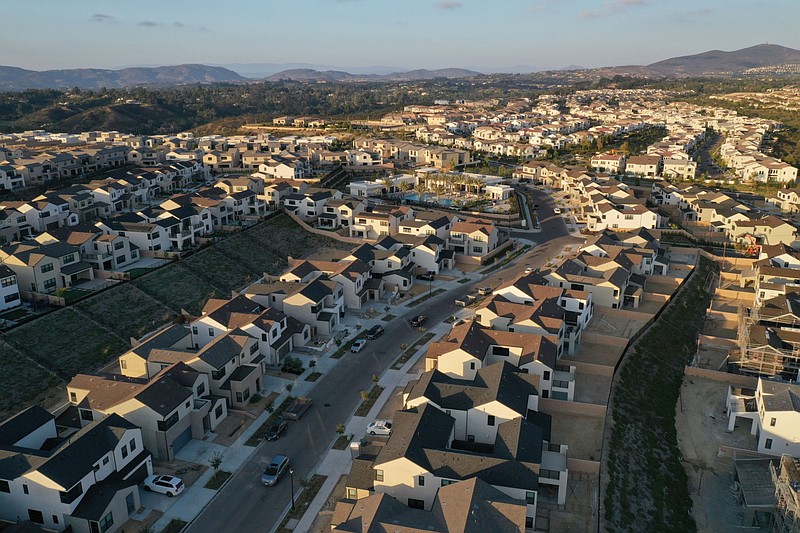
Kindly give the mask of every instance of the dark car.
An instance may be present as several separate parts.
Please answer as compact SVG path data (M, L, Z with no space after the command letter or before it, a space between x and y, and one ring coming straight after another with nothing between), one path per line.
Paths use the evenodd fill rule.
M280 418L271 425L266 434L266 440L271 441L279 439L281 435L287 428L287 422L282 418Z
M375 339L380 336L384 333L384 329L381 325L376 325L369 329L366 333L366 338L371 340Z
M435 277L433 273L424 273L426 274L421 274L416 276L417 280L431 281L435 279Z
M416 327L418 327L424 324L427 318L427 317L423 315L419 315L414 317L411 321L411 326Z

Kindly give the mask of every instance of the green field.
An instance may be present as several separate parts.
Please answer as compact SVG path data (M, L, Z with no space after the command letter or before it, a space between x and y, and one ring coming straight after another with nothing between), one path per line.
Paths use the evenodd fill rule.
M0 367L3 371L0 375L0 420L4 420L15 413L22 406L42 402L48 396L60 393L64 386L64 382L53 373L42 367L7 344L0 341Z
M209 248L196 253L181 262L182 266L208 282L213 286L226 293L226 294L233 290L241 290L247 283L256 280L260 275L253 277L255 273L244 264L228 256L224 252L217 250L217 244ZM227 240L235 240L235 236ZM242 243L240 238L236 244Z
M127 283L78 303L76 307L88 314L96 321L112 330L124 339L134 338L138 339L147 333L154 330L176 318L178 314L142 291L132 284Z
M175 312L180 312L182 308L194 315L199 315L204 304L209 298L224 296L209 284L188 271L177 264L172 264L130 282L135 286L167 306Z
M22 325L5 334L4 339L23 353L64 380L68 380L77 373L96 370L124 352L129 346L121 339L71 308L64 308Z

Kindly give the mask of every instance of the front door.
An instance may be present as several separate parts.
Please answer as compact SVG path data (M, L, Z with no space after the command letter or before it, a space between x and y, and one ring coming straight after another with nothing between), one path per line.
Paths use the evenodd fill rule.
M134 495L131 491L126 497L126 503L127 511L129 515L133 513L135 510Z

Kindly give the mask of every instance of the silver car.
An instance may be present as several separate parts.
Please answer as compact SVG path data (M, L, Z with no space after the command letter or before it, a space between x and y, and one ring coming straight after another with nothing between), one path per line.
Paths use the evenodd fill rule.
M272 460L272 461L267 467L262 475L261 480L265 486L274 486L285 473L289 466L289 457L284 455L276 455Z

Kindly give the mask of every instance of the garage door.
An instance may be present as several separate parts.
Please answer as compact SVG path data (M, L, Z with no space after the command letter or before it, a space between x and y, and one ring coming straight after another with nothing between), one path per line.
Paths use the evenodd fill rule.
M180 434L173 440L172 445L172 449L173 453L177 453L180 450L190 441L192 437L191 430L191 426L189 426Z

